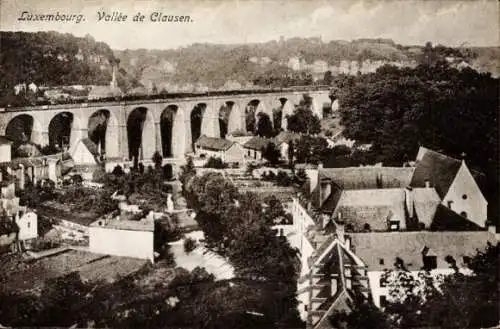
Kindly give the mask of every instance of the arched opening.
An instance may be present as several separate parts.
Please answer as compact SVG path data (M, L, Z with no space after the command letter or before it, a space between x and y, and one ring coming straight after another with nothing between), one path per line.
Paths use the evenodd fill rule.
M231 113L232 107L233 105L234 107L234 102L230 102L228 101L220 107L218 120L219 124L220 138L225 138L228 133L229 119Z
M100 154L106 154L106 136L110 114L108 110L101 109L93 113L89 118L87 126L88 130L88 138L97 145L100 152Z
M148 112L148 109L144 107L140 107L133 110L129 115L127 121L127 130L129 154L129 158L137 160L142 159L150 159L155 150L155 129L153 120Z
M272 110L273 116L272 121L275 131L280 131L284 129L283 125L282 127L282 122L284 117L284 113L283 112L285 105L288 100L288 99L283 97L278 99L278 103L276 105Z
M5 133L6 136L15 142L25 143L24 142L32 141L33 134L34 122L34 118L30 115L25 114L21 114L13 118L8 122Z
M257 99L254 99L248 103L245 109L245 126L246 132L255 132L256 128L256 117L258 108L261 102Z
M191 143L194 150L194 144L196 140L200 137L202 133L202 129L203 119L207 106L205 103L200 103L193 107L190 115L191 135L192 138Z
M169 105L162 113L160 119L161 138L162 144L162 153L163 157L173 157L173 130L176 114L177 116L178 106L174 105Z
M67 112L61 112L54 116L50 122L48 130L49 136L49 145L56 148L58 150L62 150L69 147L72 128L73 126L74 117L73 113Z

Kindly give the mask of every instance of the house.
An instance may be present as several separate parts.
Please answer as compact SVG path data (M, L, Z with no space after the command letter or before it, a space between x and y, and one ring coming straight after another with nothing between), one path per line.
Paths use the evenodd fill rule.
M202 135L195 143L195 151L196 155L203 158L216 157L220 158L223 162L228 163L240 163L244 162L244 150L240 144L226 139L209 137Z
M376 306L383 307L386 301L390 301L389 291L384 276L385 271L393 269L397 271L402 270L408 271L417 279L419 274L425 270L429 270L432 276L444 275L453 273L452 265L457 266L460 271L465 274L469 273L466 265L469 259L476 254L478 250L485 250L488 241L492 243L496 242L494 233L487 231L463 232L439 232L420 231L416 232L397 232L355 233L349 234L351 245L357 255L367 267L371 295Z
M100 156L100 152L98 147L93 141L88 138L85 138L78 141L70 148L69 153L75 164L76 165L97 165Z
M442 204L481 227L485 228L487 217L487 207L488 203L481 190L483 175L480 173L469 169L464 160L459 160L421 146L417 155L415 169L409 185L415 187L431 187L435 188L442 202Z
M30 240L38 237L38 215L33 211L24 207L20 207L20 211L16 223L19 228L19 232L18 239L22 241Z
M154 263L154 221L148 219L136 220L122 220L119 216L114 218L102 218L94 222L89 225L89 251L96 253L135 258L146 259Z
M262 160L262 153L263 151L272 140L270 139L258 136L255 136L249 140L244 144L243 143L243 147L245 151L245 157L249 159L258 160Z
M288 156L288 152L290 144L290 143L294 142L295 143L299 140L301 136L300 134L287 131L282 131L276 136L275 136L273 140L276 146L280 151L281 155L281 157L289 161Z

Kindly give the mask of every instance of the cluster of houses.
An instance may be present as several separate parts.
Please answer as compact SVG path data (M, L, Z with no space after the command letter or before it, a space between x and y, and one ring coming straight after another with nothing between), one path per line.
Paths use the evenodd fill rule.
M215 158L219 158L224 162L231 165L238 166L250 162L258 162L263 160L263 152L270 143L273 143L280 152L282 159L288 160L288 148L291 142L299 139L300 135L295 133L283 131L273 138L267 138L259 136L229 136L225 139L221 138L208 137L203 135L194 143L194 158L202 160L207 159L211 157Z
M464 161L421 147L413 167L364 167L307 169L310 185L310 198L294 199L292 207L293 224L280 226L279 234L286 236L292 246L300 251L301 270L298 286L299 312L310 328L330 328L329 317L334 311L349 310L355 294L362 294L373 299L374 305L383 308L390 297L384 273L389 270L403 270L411 272L417 278L420 271L429 271L433 276L452 273L454 265L464 273L468 273L466 264L478 250L484 250L489 242L497 242L496 227L487 221L487 202L481 190L483 176L470 169Z
M16 196L16 189L23 189L25 176L35 177L39 172L40 167L35 166L25 167L23 163L11 163L11 141L0 136L0 251L21 250L26 243L38 236L38 215L32 210L19 204L19 197Z

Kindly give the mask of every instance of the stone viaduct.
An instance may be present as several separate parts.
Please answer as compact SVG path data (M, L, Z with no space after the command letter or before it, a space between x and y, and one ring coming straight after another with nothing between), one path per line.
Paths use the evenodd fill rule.
M89 137L89 126L90 118L98 113L104 113L107 118L104 147L107 158L130 158L130 133L127 128L131 120L135 120L131 113L140 109L145 117L139 124L141 137L139 159L150 159L155 151L163 152L161 120L166 111L170 113L172 120L170 131L168 136L170 152L166 157L181 158L186 153L192 151L191 113L202 104L201 134L213 137L220 137L219 117L221 108L225 107L230 109L227 125L227 133L245 129L245 110L252 105L255 109L255 117L261 112L268 114L272 121L273 115L273 109L282 108L282 128L286 129L286 122L285 115L293 113L294 105L299 104L305 94L309 95L312 101L311 108L321 119L323 112L323 107L332 105L328 90L321 91L302 91L270 92L216 96L192 96L186 98L143 100L81 103L77 104L62 104L8 109L0 112L0 135L6 135L9 125L13 119L20 116L29 117L32 122L30 137L31 142L41 145L47 145L49 141L49 129L51 121L60 114L68 113L72 115L71 129L69 143L70 147L81 139Z

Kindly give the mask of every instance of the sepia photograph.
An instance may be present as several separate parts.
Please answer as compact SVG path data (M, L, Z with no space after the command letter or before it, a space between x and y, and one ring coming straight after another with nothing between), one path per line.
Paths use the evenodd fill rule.
M0 0L0 328L320 329L500 329L499 226L500 1L494 0L251 0Z

